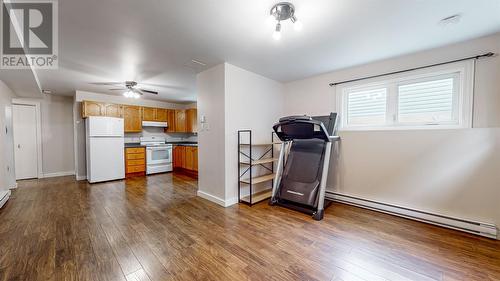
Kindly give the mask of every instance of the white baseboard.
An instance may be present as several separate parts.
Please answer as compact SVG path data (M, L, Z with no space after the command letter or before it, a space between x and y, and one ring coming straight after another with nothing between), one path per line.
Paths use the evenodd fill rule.
M0 208L2 208L8 200L11 194L11 191L9 190L5 191L0 191Z
M498 239L498 229L494 224L478 222L457 218L421 211L408 208L365 199L341 194L329 192L327 190L327 198L343 203L356 206L381 212L402 217L427 223L453 229L478 235L494 239Z
M76 180L78 181L82 181L87 179L86 175L82 176L80 175L76 175Z
M73 171L65 171L67 172L63 172L47 173L43 174L43 178L47 178L58 177L66 176L75 175L75 172Z
M10 186L11 191L13 189L17 189L18 187L18 183L16 182L11 188Z
M224 207L228 207L237 203L238 203L238 198L233 198L226 200L224 200L218 197L202 191L198 190L197 192L197 196L215 203L219 205Z

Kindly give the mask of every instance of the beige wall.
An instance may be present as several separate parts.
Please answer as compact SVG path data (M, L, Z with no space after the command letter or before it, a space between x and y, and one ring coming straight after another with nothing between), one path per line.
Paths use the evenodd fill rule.
M42 139L42 144L43 172L44 176L72 175L75 173L74 162L73 137L73 99L70 97L49 95L45 95L41 101Z
M500 56L477 61L474 100L474 129L442 130L341 132L342 142L338 169L331 168L328 189L344 194L444 215L496 224L500 227L500 210L498 203L500 196L500 128ZM500 33L492 36L477 39L445 47L347 69L325 74L286 84L285 110L287 114L325 114L335 110L335 93L328 83L405 69L474 55L491 51L500 54Z
M17 97L8 86L4 82L0 80L0 131L1 135L0 140L0 191L15 187L14 158L14 152L12 129L12 119L6 119L6 111L11 113L12 107L12 99ZM5 130L6 126L10 128L6 136Z

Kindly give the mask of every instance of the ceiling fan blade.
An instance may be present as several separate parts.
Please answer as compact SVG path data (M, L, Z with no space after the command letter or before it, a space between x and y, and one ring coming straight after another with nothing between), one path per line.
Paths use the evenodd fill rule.
M127 89L125 88L112 88L114 89L110 89L108 90L115 91L124 91Z
M122 82L93 82L95 83L90 83L88 84L97 85L123 85L126 83Z
M136 93L140 95L144 95L144 92L137 88L132 88L131 90Z
M153 91L140 88L137 89L145 93L153 94L158 95L158 92L157 91Z

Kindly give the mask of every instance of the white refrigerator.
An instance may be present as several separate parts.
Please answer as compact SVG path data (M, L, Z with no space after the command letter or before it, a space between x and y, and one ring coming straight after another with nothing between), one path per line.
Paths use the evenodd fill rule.
M122 118L106 117L88 117L86 120L86 149L87 171L87 180L92 183L121 179L125 178L124 149L124 121Z

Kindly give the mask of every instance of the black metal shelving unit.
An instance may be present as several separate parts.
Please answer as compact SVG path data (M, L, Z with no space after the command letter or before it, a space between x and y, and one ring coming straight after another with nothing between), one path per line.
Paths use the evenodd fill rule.
M271 143L254 143L252 139L252 130L238 130L238 170L239 174L238 189L238 193L239 203L242 203L252 205L267 199L270 198L272 187L274 180L274 164L278 159L274 157L275 145L280 143L274 143L274 131L271 135ZM271 186L267 189L256 192L255 191L254 185L267 182L271 182ZM253 169L255 167L261 167L268 172L267 174L255 176ZM248 194L242 194L242 188L247 186L250 189ZM257 156L255 153L256 147L261 147L260 151ZM244 135L248 142L242 142L241 140ZM241 171L241 167L246 166L242 173Z

